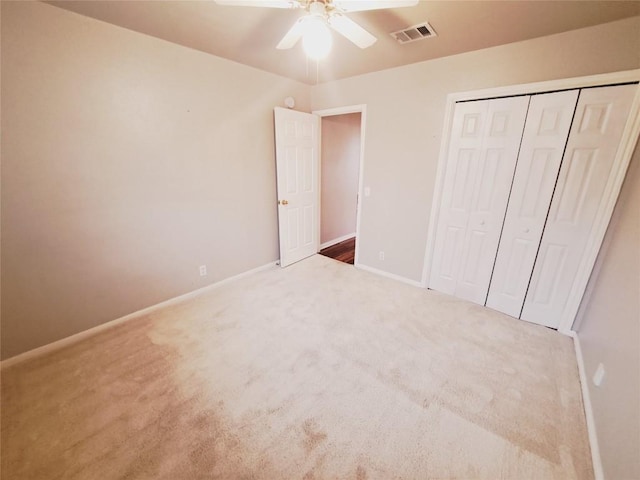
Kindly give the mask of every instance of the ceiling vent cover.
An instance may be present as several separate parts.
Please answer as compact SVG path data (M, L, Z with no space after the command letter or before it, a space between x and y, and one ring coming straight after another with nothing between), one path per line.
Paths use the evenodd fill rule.
M403 44L437 36L437 34L431 25L426 22L412 26L405 29L394 32L390 34L398 43Z

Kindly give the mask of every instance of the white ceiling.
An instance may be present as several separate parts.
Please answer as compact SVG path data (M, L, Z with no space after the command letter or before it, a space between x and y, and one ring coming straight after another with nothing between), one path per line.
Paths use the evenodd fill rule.
M363 51L335 33L333 48L328 58L321 62L317 74L315 63L308 64L299 44L291 50L276 50L275 46L303 11L217 5L213 0L195 1L125 1L81 0L77 1L51 1L47 3L113 24L310 84L338 79L445 56L562 32L640 15L640 1L431 1L423 0L415 7L352 13L350 17L376 36L379 40L371 47ZM400 45L388 33L428 20L437 32L437 37Z

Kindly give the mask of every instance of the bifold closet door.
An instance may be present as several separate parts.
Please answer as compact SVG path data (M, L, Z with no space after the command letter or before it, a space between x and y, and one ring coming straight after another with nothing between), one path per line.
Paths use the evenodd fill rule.
M523 306L527 289L532 272L568 136L578 97L579 90L534 95L531 99L514 179L487 300L486 306L519 318Z
M429 284L430 288L481 304L485 303L494 262L523 130L529 101L529 96L457 103L454 112L443 191L434 248L433 265Z
M584 266L582 259L589 242L593 241L591 231L603 201L603 194L612 174L614 162L636 89L638 85L623 85L619 86L591 88L581 90L576 112L541 243L522 313L520 318L554 328L558 327L570 294L582 294L585 285L575 285L575 279L581 268L592 268Z

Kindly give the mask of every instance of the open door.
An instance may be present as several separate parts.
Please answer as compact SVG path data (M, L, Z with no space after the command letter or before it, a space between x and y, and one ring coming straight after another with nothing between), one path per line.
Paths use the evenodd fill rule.
M274 111L275 119L276 161L278 209L280 260L281 267L285 267L302 259L317 253L319 244L318 219L318 177L319 132L320 118L315 115L276 107Z

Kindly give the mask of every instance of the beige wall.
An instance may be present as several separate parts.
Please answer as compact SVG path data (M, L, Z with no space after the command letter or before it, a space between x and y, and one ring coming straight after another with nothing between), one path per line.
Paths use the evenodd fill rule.
M601 250L578 315L576 330L580 339L605 475L606 479L625 479L640 478L640 240L640 147L637 147L630 166ZM592 379L599 363L603 363L606 372L604 381L600 387L593 385Z
M3 359L278 259L273 120L273 108L289 95L294 96L300 109L309 111L309 86L36 2L2 2L2 355ZM198 265L208 265L208 277L199 277Z
M360 154L361 128L361 113L356 113L323 117L321 131L322 140L321 149L321 243L325 243L356 232L356 216Z
M632 69L640 67L640 16L627 20L425 62L320 85L312 87L312 109L317 110L359 104L367 104L367 116L363 179L364 185L371 188L371 196L362 199L360 233L360 263L416 281L421 279L429 220L447 93ZM378 260L378 251L385 251L385 261Z

